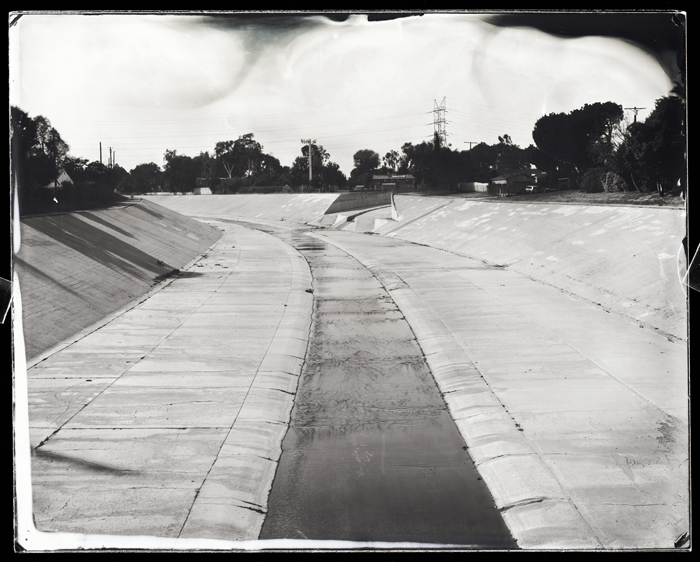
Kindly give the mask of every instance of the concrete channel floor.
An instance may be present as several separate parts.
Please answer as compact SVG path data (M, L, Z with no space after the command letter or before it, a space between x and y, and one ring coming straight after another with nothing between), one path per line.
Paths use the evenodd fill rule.
M96 534L215 538L235 540L256 539L265 516L265 504L272 481L307 344L312 302L310 273L305 260L285 242L257 231L221 224L226 233L209 253L156 294L85 337L28 369L29 417L31 446L34 519L38 530Z
M291 538L433 544L462 549L517 549L490 493L476 469L406 319L371 272L342 250L302 233L276 233L300 251L310 265L314 284L314 307L310 342L302 371L290 425L282 445L283 451L270 495L267 516L261 532L260 539Z
M689 529L688 401L687 343L675 342L581 300L503 268L492 267L446 252L385 237L326 230L312 234L354 256L380 279L409 322L476 463L521 548L599 548L612 549L673 548Z

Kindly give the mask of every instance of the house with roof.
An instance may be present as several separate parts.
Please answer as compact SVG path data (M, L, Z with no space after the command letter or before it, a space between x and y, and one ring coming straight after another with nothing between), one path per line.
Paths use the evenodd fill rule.
M375 191L411 191L415 190L415 177L411 174L377 174L373 175L371 181L368 182L367 189Z
M62 170L56 179L52 181L44 187L53 189L61 186L65 181L71 184L75 183L73 181L65 170Z
M519 194L525 192L525 187L529 185L539 185L547 175L545 173L535 169L521 169L519 170L502 170L499 175L490 180L488 191L493 195L504 196Z

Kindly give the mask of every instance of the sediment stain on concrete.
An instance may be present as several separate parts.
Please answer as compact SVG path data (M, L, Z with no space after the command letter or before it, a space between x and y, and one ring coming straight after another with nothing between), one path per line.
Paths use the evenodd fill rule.
M412 333L400 310L372 274L349 255L320 241L297 234L288 237L309 262L314 276L314 316L310 345L299 386L289 430L282 444L283 452L269 500L268 514L261 532L260 539L307 537L311 539L434 543L460 545L464 548L517 548L485 484L477 472Z

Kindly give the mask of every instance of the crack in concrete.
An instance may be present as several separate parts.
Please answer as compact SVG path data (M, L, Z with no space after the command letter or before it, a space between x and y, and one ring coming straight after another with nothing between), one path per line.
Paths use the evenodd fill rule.
M556 498L539 497L535 497L537 498L532 498L524 500L499 508L499 511L502 513L514 508L539 503L550 500L554 500Z
M238 507L245 509L246 509L265 515L267 514L267 512L261 509L256 508L254 507L239 505Z

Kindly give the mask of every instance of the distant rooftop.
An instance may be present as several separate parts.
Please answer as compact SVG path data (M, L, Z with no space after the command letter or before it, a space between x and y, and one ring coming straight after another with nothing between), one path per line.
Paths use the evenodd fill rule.
M397 174L398 175L373 175L372 179L378 180L395 179L415 179L413 175L411 174L405 174L401 175Z

